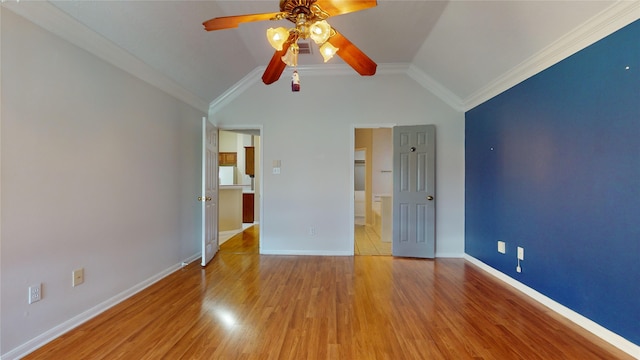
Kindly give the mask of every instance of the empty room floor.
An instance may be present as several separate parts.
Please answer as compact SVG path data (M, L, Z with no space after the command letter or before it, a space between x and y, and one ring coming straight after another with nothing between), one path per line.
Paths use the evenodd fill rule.
M228 240L206 268L194 262L41 348L23 359L351 359L582 359L632 359L628 355L492 277L463 259L424 260L395 258L388 256L287 256L261 255L257 253L257 226Z

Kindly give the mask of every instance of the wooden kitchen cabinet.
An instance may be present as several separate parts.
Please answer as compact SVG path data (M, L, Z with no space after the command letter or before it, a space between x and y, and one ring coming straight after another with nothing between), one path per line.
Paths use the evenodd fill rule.
M254 177L255 175L255 148L251 146L252 147L245 147L245 174L251 176L249 177Z
M236 166L237 164L237 153L235 152L220 152L219 155L219 165L222 166Z
M252 193L243 193L243 207L242 205L243 212L242 210L243 218L243 223L253 223L254 221L254 194Z

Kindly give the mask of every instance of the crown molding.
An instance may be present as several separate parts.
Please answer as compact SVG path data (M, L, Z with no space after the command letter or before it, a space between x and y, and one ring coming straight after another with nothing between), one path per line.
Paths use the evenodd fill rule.
M505 91L510 88L640 18L640 1L630 0L622 0L615 3L579 27L570 32L549 46L497 78L467 98L463 100L412 64L379 64L377 74L405 74L453 108L459 111L467 111ZM3 2L1 6L8 9L94 55L204 112L214 113L234 99L258 81L259 75L266 68L262 66L255 69L213 101L209 103L102 36L77 21L47 1ZM347 64L321 64L299 67L307 76L328 75L357 75Z
M350 75L356 77L361 77L358 73L354 71L352 67L346 64L316 64L312 65L298 66L298 69L306 75L304 76L325 76ZM376 75L401 74L405 74L409 65L402 63L382 63L384 64L377 64ZM292 72L291 68L287 67L284 72Z
M412 79L431 92L454 109L462 112L465 110L461 99L445 87L428 75L414 65L412 63L408 68L407 73Z
M400 74L408 76L427 90L431 92L454 109L460 111L464 111L462 100L443 86L420 70L413 65L404 63L388 63L378 65L376 75L395 75ZM259 82L260 74L265 71L265 66L259 66L213 101L210 103L209 110L210 117L239 96L250 87ZM351 67L345 64L320 64L312 65L298 66L298 70L304 73L305 77L310 76L359 76ZM291 67L287 67L284 73L292 73Z
M221 109L237 98L244 92L261 80L261 75L265 70L266 66L258 66L239 81L228 89L209 104L209 114L210 118ZM352 75L353 71L350 66L337 64L330 64L328 65L310 65L298 66L298 70L304 72L305 76L332 75ZM291 68L287 66L282 74L292 73Z
M250 72L239 81L229 88L222 94L215 99L209 104L208 111L210 119L213 119L213 114L227 105L252 86L261 80L260 74L264 71L265 67L257 67Z
M12 11L37 25L71 43L87 51L105 61L152 85L203 112L206 112L209 107L207 102L161 73L96 32L90 29L47 1L23 1L21 2L3 2L2 6Z
M553 43L494 80L464 100L463 104L465 112L496 96L521 82L572 55L640 18L640 1L634 0L622 0L613 4L580 26L563 36Z
M319 64L298 66L298 70L303 73L305 77L310 76L355 76L359 76L351 67L345 64L334 64L332 63L328 64L322 63L324 64ZM292 67L287 66L285 69L285 73L292 73L293 71ZM263 71L266 67L262 67Z

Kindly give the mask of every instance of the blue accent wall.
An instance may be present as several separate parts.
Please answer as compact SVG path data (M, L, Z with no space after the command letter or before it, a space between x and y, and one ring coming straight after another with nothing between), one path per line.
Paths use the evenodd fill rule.
M636 344L640 344L640 20L631 24L471 110L466 113L466 140L465 252ZM521 273L516 272L516 246L524 246L525 254ZM506 241L508 252L504 255L497 252L497 240Z

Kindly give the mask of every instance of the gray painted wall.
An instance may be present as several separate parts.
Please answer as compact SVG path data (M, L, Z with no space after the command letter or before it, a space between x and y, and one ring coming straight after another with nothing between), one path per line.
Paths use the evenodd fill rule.
M3 8L1 15L2 76L1 111L1 271L1 355L11 355L43 341L53 328L67 325L94 307L111 303L120 296L174 268L182 261L200 252L200 204L195 200L200 190L200 132L203 113L51 34ZM27 288L35 283L42 283L42 300L31 305L27 304ZM71 287L71 272L80 266L85 268L85 283L75 288Z
M354 128L396 125L435 124L437 129L437 206L437 256L462 256L464 252L464 114L451 108L405 74L378 74L372 77L336 75L308 76L300 70L302 88L299 93L290 92L289 75L286 70L280 81L270 86L256 83L230 103L211 114L212 121L223 127L246 126L262 126L263 174L263 209L261 247L263 252L278 254L324 254L347 255L353 253L353 194ZM273 175L270 167L274 160L281 160L281 174ZM315 228L315 235L308 234L311 227Z

